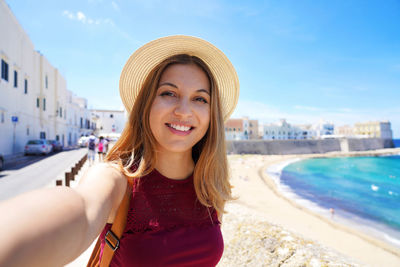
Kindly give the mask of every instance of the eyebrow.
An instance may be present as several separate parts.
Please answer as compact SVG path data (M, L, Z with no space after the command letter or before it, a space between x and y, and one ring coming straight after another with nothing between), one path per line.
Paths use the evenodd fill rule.
M159 88L166 85L169 86L173 87L177 89L179 89L178 86L175 85L175 84L168 82L163 82L165 83L161 83L158 87ZM198 92L203 92L208 94L209 95L210 95L209 91L205 89L199 89L195 91Z

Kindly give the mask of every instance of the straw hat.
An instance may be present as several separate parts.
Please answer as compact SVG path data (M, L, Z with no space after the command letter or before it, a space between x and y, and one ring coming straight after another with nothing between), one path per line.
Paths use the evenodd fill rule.
M168 57L179 54L186 54L199 57L206 63L213 74L219 89L220 100L224 119L226 121L234 110L237 104L239 96L239 81L235 69L225 54L209 42L199 38L190 36L177 35L160 38L152 41L144 45L135 51L130 57L126 63L122 71L119 85L121 98L127 111L130 112L133 106L135 100L146 78L152 69Z

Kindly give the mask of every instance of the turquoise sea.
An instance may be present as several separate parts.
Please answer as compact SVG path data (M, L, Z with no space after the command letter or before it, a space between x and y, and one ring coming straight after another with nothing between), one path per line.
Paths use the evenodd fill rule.
M299 199L308 200L324 210L335 209L335 215L360 224L367 229L373 229L376 235L395 245L400 247L400 155L398 156L370 157L317 158L298 161L288 165L281 170L280 181L281 185L291 190Z
M394 146L396 147L400 147L400 139L393 139Z

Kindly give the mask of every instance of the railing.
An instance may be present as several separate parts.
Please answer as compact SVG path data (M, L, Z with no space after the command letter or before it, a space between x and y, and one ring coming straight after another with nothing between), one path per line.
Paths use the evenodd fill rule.
M72 167L70 172L66 172L65 175L65 186L69 187L70 186L70 182L71 180L74 181L76 176L81 168L83 166L87 159L87 154L86 154L74 165L76 166ZM62 186L62 180L56 180L56 186Z

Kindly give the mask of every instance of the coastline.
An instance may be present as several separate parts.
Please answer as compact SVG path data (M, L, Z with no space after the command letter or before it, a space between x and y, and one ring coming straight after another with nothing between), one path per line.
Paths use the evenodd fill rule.
M293 205L298 205L306 209L314 214L323 218L329 222L335 223L359 231L369 237L380 240L391 247L394 247L400 251L400 232L387 226L382 223L369 220L347 212L335 210L334 216L332 216L329 209L307 198L303 198L296 194L291 187L281 183L280 178L282 170L287 166L295 162L307 159L309 157L304 157L302 158L297 158L285 161L281 163L267 167L264 171L263 175L266 175L275 182L273 186L277 188L277 192L289 201L293 201Z
M269 167L295 160L308 158L329 157L365 156L400 155L400 148L396 149L384 149L373 151L352 152L348 153L340 152L336 152L323 154L297 155L287 155L283 156L277 155L229 155L232 172L232 183L234 187L233 191L234 195L239 197L234 203L258 212L263 215L265 220L283 227L308 238L316 241L364 264L375 266L400 266L400 249L376 238L368 235L356 228L329 219L283 195L271 177L265 172Z

